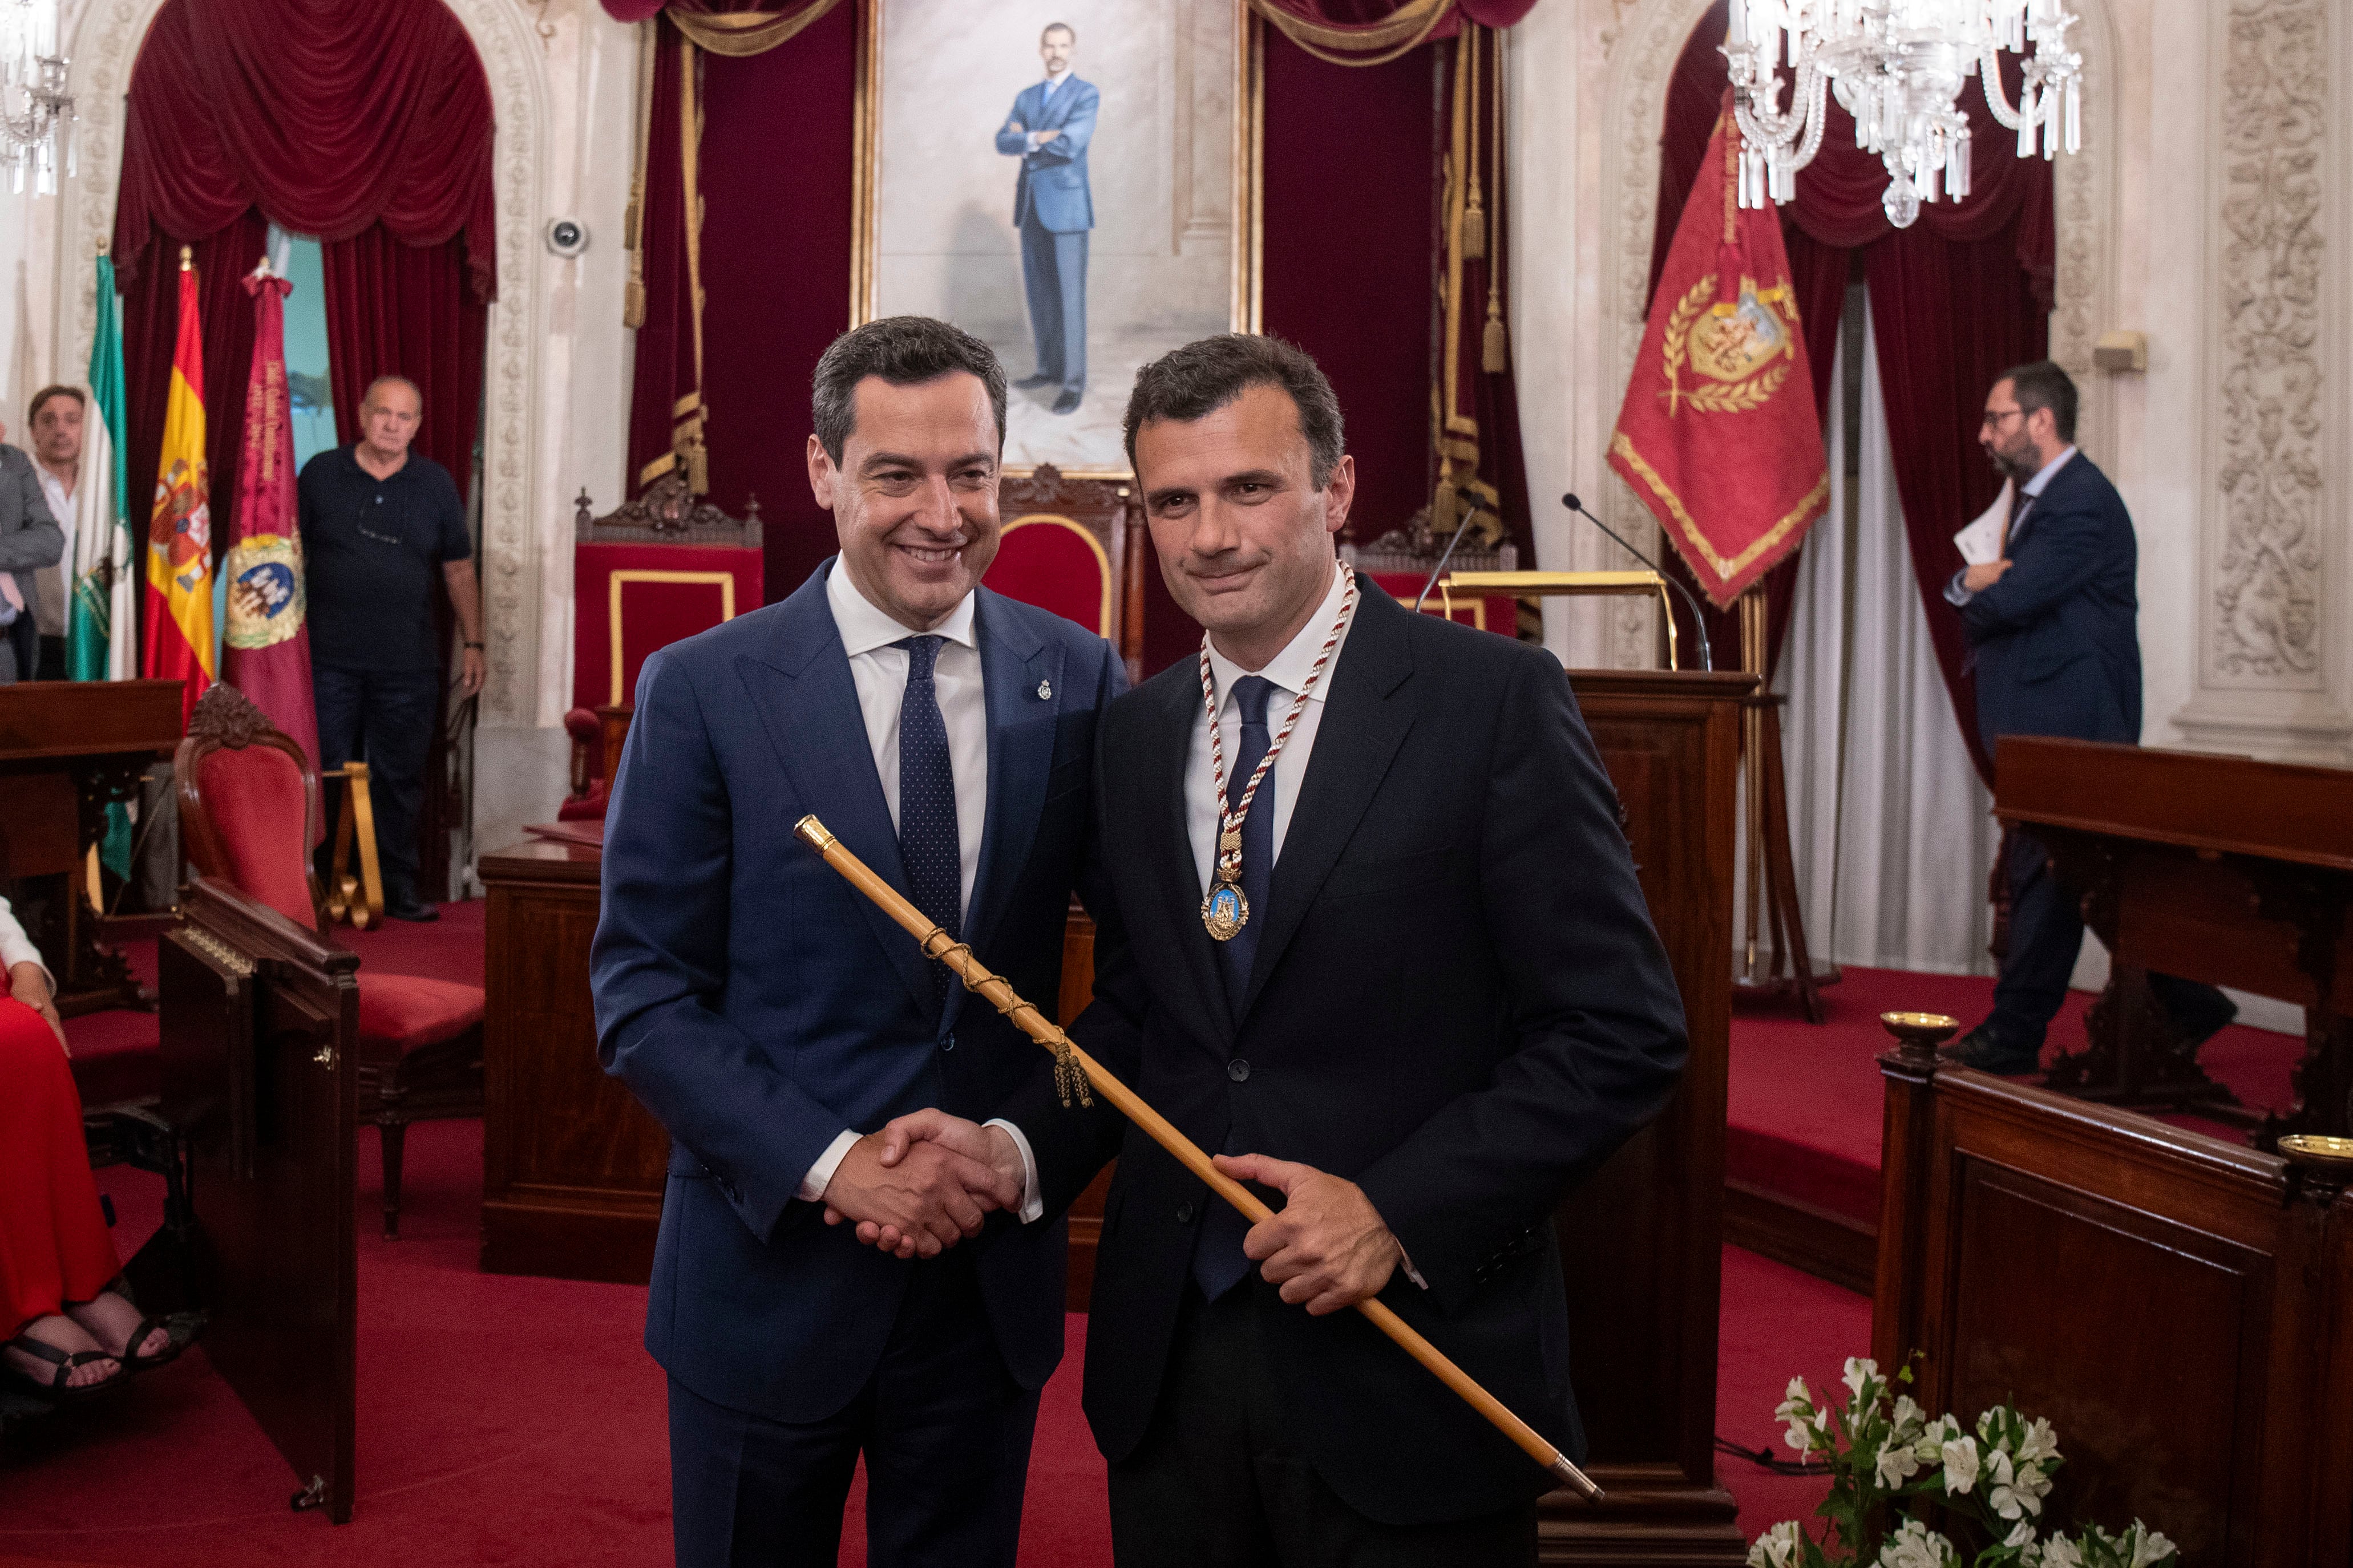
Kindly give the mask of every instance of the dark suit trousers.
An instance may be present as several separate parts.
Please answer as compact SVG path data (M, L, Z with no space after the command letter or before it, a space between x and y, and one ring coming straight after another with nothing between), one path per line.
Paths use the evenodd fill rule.
M2028 832L2012 829L2005 870L2011 903L2007 949L1994 993L1994 1011L1987 1025L2004 1047L2020 1050L2041 1047L2049 1023L2063 1005L2084 931L2078 903L2049 869L2046 848ZM2234 1006L2213 986L2153 972L2148 976L2152 993L2187 1038L2201 1038L2233 1016Z
M1032 216L1021 224L1021 250L1027 303L1036 346L1038 374L1056 379L1066 388L1082 388L1086 378L1086 276L1089 245L1088 232L1059 233L1044 228Z
M671 1380L670 1411L676 1561L680 1568L832 1566L837 1560L844 1505L860 1455L867 1460L867 1562L877 1568L955 1563L958 1568L1013 1568L1039 1394L1020 1388L1007 1371L986 1315L969 1253L961 1247L917 1263L881 1360L866 1386L834 1416L810 1423L780 1422L712 1404Z
M313 666L314 700L322 768L332 771L357 759L368 763L370 796L386 896L415 896L418 867L417 824L422 803L425 769L434 729L441 713L441 679L438 670L349 670Z
M1257 1329L1257 1314L1275 1289L1254 1275L1211 1304L1188 1283L1158 1407L1145 1439L1129 1458L1110 1467L1109 1490L1115 1563L1118 1568L1491 1568L1535 1563L1535 1503L1457 1521L1400 1528L1370 1521L1342 1502L1290 1439L1290 1417L1280 1403Z

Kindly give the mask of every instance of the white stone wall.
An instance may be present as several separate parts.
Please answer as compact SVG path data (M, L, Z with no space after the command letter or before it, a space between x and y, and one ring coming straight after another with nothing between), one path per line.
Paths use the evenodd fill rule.
M2052 348L2084 388L2082 443L2120 485L2138 528L2147 742L2353 765L2353 518L2348 243L2353 182L2353 4L2346 0L2075 0L2086 67L2085 153L2061 162L2057 196L2059 269ZM1666 76L1705 0L1546 0L1512 34L1514 344L1540 560L1549 567L1611 564L1615 549L1566 519L1550 498L1574 488L1614 523L1656 531L1601 459L1636 339L1653 219L1659 107ZM1648 664L1652 637L1644 615L1587 602L1550 606L1549 641L1571 663ZM2095 372L2090 347L2103 331L2147 333L2146 374Z

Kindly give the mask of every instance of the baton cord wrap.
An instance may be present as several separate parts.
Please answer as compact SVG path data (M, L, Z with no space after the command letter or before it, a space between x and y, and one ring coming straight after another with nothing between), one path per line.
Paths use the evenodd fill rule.
M1090 1106L1087 1085L1254 1225L1270 1218L1274 1211L1242 1184L1219 1170L1207 1153L1121 1080L1096 1062L1008 984L973 958L968 944L955 941L845 847L812 815L795 824L795 835L918 941L924 954L947 964L970 990L983 996L1033 1040L1055 1055L1057 1086L1066 1108L1073 1092ZM1590 1503L1601 1502L1604 1491L1569 1458L1377 1298L1356 1301L1354 1308L1547 1471Z

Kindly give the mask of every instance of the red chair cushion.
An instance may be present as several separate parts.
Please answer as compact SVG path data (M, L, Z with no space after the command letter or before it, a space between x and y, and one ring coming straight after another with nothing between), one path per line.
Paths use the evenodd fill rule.
M208 753L201 763L199 783L208 817L227 863L218 869L229 883L309 931L317 929L308 880L306 847L307 805L302 769L288 753L267 744L239 748L223 747Z
M392 1043L401 1054L448 1040L481 1022L484 1012L484 991L479 987L418 976L362 973L357 975L359 992L358 1026L362 1042Z
M1092 535L1070 520L1041 514L1015 521L1003 531L997 553L983 580L993 591L1060 615L1099 635L1108 636L1111 629L1111 591L1109 559Z

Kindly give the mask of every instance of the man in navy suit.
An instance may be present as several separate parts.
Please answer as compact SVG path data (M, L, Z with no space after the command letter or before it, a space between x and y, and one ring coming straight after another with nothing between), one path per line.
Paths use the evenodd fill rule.
M933 1145L885 1170L874 1131L921 1106L982 1117L1051 1071L1052 1060L923 957L910 937L792 837L807 813L1029 995L1056 995L1070 894L1091 884L1092 778L1098 716L1124 682L1111 647L1070 622L976 586L997 549L1006 381L987 345L946 323L904 316L874 322L838 338L818 364L807 464L816 500L834 512L841 551L787 599L662 650L645 663L607 819L593 981L601 1059L665 1124L673 1146L650 1289L647 1346L669 1374L674 1527L681 1564L833 1563L854 1465L867 1463L869 1560L877 1564L1013 1564L1038 1394L1063 1351L1064 1227L1017 1222L1022 1193L984 1165ZM862 1247L839 1220L897 1224L904 1236L891 1252Z
M2003 735L2041 735L2137 744L2142 723L2141 672L2137 633L2137 541L2125 502L2106 477L2073 446L2077 390L2063 369L2048 361L2017 367L1997 381L1988 396L1978 438L1995 467L2013 482L2013 500L2000 559L1968 566L1948 583L1946 597L1958 608L1974 660L1980 737L1989 754ZM2084 929L2078 905L2051 873L2046 850L2029 832L2012 828L2005 869L2011 895L2009 936L1990 1016L1946 1052L1971 1068L2005 1074L2036 1071L2047 1026L2063 1003ZM2212 987L2152 973L2151 984L2173 1020L2178 1043L2190 1050L2231 1020L2235 1007Z
M1046 79L1021 90L995 142L998 153L1020 158L1013 220L1020 234L1025 291L1036 346L1037 370L1015 384L1025 389L1059 386L1052 412L1066 416L1081 405L1086 376L1086 274L1089 237L1093 223L1087 154L1099 108L1098 89L1071 73L1076 35L1066 23L1050 24L1041 33L1040 50Z
M1333 389L1309 356L1272 339L1224 335L1181 348L1142 371L1126 417L1127 442L1162 572L1177 603L1207 628L1202 649L1117 701L1103 721L1097 797L1112 896L1098 918L1095 998L1071 1033L1279 1213L1254 1228L1107 1105L1073 1110L1029 1084L988 1127L923 1111L885 1130L895 1149L933 1138L1021 1179L1057 1215L1115 1153L1089 1317L1084 1408L1109 1468L1114 1560L1124 1568L1339 1563L1385 1568L1534 1563L1544 1471L1347 1307L1376 1294L1552 1441L1581 1456L1555 1205L1667 1101L1685 1060L1684 1016L1618 821L1618 803L1558 662L1544 649L1410 612L1335 560L1355 487Z

